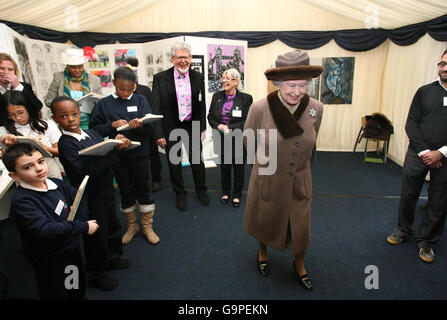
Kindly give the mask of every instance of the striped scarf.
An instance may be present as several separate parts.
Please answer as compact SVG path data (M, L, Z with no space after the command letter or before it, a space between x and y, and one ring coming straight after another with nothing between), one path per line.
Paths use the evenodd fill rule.
M65 67L64 74L64 95L70 97L70 82L73 81L82 81L82 85L81 90L83 92L83 96L91 92L90 87L90 82L88 74L84 69L84 71L82 76L78 78L75 78Z

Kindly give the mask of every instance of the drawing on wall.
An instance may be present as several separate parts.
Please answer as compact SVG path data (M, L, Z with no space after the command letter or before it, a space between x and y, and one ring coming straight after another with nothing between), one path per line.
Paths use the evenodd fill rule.
M154 79L153 78L154 72L154 68L152 67L147 67L147 78L150 80Z
M156 52L155 55L155 63L159 65L165 64L164 63L164 59L163 52Z
M20 73L22 76L24 82L29 83L34 88L35 84L30 63L25 43L21 41L16 37L14 37L14 42L15 50L17 54Z
M134 49L114 49L115 66L116 68L121 67L126 65L126 59L130 57L132 57L136 58L136 50Z
M244 87L244 46L209 44L207 45L208 63L208 92L214 92L219 91L222 87L221 80L220 80L224 71L231 68L235 68L241 75L241 86Z
M36 65L37 75L39 77L48 77L45 63L44 61L36 59L35 61Z
M34 43L33 43L31 47L31 50L32 56L37 57L42 57L43 55L43 49L38 45L40 44Z
M154 61L154 59L153 54L148 54L146 57L146 64L148 65L152 65Z
M332 57L330 58L323 58L323 62L322 64L325 70L321 76L321 102L324 104L352 104L353 82L354 66L355 62L354 57Z
M101 86L104 87L113 87L111 71L109 70L89 70L89 72L99 77L101 82Z
M49 83L47 79L39 79L40 87L40 91L45 94L47 93L49 85Z
M44 51L46 60L54 60L54 56L53 47L51 44L47 43L45 44L44 45Z
M203 74L204 74L203 65L204 67L204 56L202 55L192 55L191 68L192 69Z
M89 68L108 68L110 67L109 62L109 56L107 51L105 50L96 50L96 56L92 57L94 58L92 59L89 58L88 65ZM116 58L115 61L116 63Z

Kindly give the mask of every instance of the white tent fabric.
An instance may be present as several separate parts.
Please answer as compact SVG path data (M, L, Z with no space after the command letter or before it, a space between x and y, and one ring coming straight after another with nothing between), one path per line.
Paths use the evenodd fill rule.
M447 1L443 0L228 0L192 0L184 1L172 0L120 1L116 0L102 1L48 1L26 0L0 1L0 19L69 32L91 31L96 32L174 32L219 31L250 31L325 30L360 29L368 27L377 27L391 29L425 21L447 14ZM326 105L317 145L317 150L351 151L361 124L361 116L381 111L393 122L395 132L391 138L389 156L399 164L403 163L408 141L404 128L411 100L418 87L437 78L437 63L447 44L435 40L427 34L414 44L406 47L398 46L388 40L375 49L365 52L352 52L342 49L333 41L320 48L308 51L311 57L355 57L353 100L351 105ZM267 91L267 82L263 72L272 65L278 55L293 49L278 40L262 47L249 48L246 69L246 91L252 95L255 101L264 97ZM64 29L73 17L64 10L74 4L79 11L78 29Z
M429 20L447 13L447 1L443 0L402 0L396 1L382 0L304 0L312 5L316 5L328 11L337 13L341 15L361 21L365 23L365 27L371 27L388 29L392 29Z

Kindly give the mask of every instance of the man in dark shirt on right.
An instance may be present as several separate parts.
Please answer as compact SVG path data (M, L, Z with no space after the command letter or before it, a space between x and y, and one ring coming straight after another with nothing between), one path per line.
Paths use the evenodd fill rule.
M410 141L403 168L402 186L399 210L399 218L397 226L391 235L387 237L387 243L397 245L409 239L413 233L412 225L414 220L416 205L428 171L430 174L430 185L428 189L428 199L426 211L416 232L415 237L418 248L419 258L424 261L430 263L434 261L434 255L433 246L439 241L444 227L447 210L447 91L447 50L445 50L438 65L439 79L418 89L413 99L406 124L406 131Z

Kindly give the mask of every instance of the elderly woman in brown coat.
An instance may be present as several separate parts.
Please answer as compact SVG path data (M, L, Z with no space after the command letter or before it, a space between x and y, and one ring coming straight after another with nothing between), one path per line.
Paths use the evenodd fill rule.
M319 76L323 70L322 66L310 66L308 53L297 50L278 56L274 68L268 69L264 75L280 88L251 106L244 128L245 143L250 156L248 137L254 136L256 140L256 155L250 178L244 224L245 231L260 242L257 257L257 266L262 275L268 275L268 246L283 251L291 246L294 255L293 268L301 285L307 290L312 290L312 284L304 266L304 255L310 243L310 220L312 192L312 181L310 167L310 160L317 136L323 113L323 104L309 96L306 92L307 82L312 78Z

